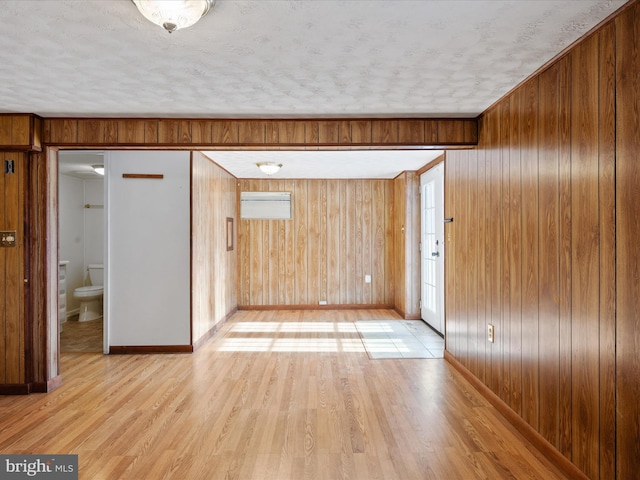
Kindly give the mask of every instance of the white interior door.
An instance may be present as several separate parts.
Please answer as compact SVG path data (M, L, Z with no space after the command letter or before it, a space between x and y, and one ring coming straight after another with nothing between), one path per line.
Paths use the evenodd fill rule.
M421 298L421 318L439 332L444 333L444 164L441 163L421 175Z

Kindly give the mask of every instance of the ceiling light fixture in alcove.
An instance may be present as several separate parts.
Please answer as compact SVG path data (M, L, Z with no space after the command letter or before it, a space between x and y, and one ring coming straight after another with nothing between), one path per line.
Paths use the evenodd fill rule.
M273 162L261 162L256 164L261 171L267 175L272 175L278 172L283 165Z
M92 165L94 172L100 175L104 175L104 165Z
M167 32L171 33L179 29L190 27L206 14L215 5L215 0L131 0L143 16L153 23L163 27Z

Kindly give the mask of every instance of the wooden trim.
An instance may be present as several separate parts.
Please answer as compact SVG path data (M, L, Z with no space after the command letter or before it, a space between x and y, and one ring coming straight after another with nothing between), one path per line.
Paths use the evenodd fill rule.
M239 309L235 308L231 311L220 321L199 339L193 343L193 350L194 352L204 345L207 341L217 333L220 329Z
M375 148L395 149L432 147L437 148L466 148L476 146L478 137L478 118L415 118L381 119L362 118L358 119L202 119L116 118L49 118L44 120L44 142L51 146L84 148L99 147L186 149L237 148L241 149L312 148L350 149L357 147L362 149Z
M395 308L391 305L377 304L379 305L351 304L333 304L331 305L239 305L237 310L260 311L269 310L347 310L370 309L391 309Z
M0 113L0 150L4 151L27 152L38 152L42 150L41 140L42 136L42 119L32 114L12 114Z
M438 157L416 171L416 173L418 177L424 173L437 165L438 165L444 162L445 160L446 153L441 154L443 155L438 156Z
M0 395L28 395L31 391L30 384L0 384Z
M193 339L194 333L194 292L193 294L194 286L193 272L194 270L194 223L193 219L194 201L194 152L190 152L189 159L189 265L190 267L189 278L189 342L192 346L194 343Z
M51 392L59 387L63 384L62 378L61 374L51 379L46 382L33 382L30 386L30 393L47 393Z
M499 397L468 370L447 350L444 350L444 357L492 406L496 408L501 415L518 430L519 433L527 440L548 460L570 478L574 479L587 480L589 478L563 455L551 444L526 422L515 412Z
M131 179L163 179L165 175L161 174L132 174L124 173L123 175L122 173L122 178Z
M109 354L159 354L182 353L193 353L194 349L192 345L160 345L156 346L150 345L152 346L109 346Z

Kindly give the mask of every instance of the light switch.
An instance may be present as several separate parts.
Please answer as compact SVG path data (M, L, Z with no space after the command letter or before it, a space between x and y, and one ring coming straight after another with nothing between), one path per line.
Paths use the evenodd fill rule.
M365 275L365 283L370 284L371 282L371 275Z

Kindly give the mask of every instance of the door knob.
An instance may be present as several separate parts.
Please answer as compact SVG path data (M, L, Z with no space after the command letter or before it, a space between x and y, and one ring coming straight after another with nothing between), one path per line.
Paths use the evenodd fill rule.
M438 252L432 252L432 257L439 257L440 255L440 253Z

